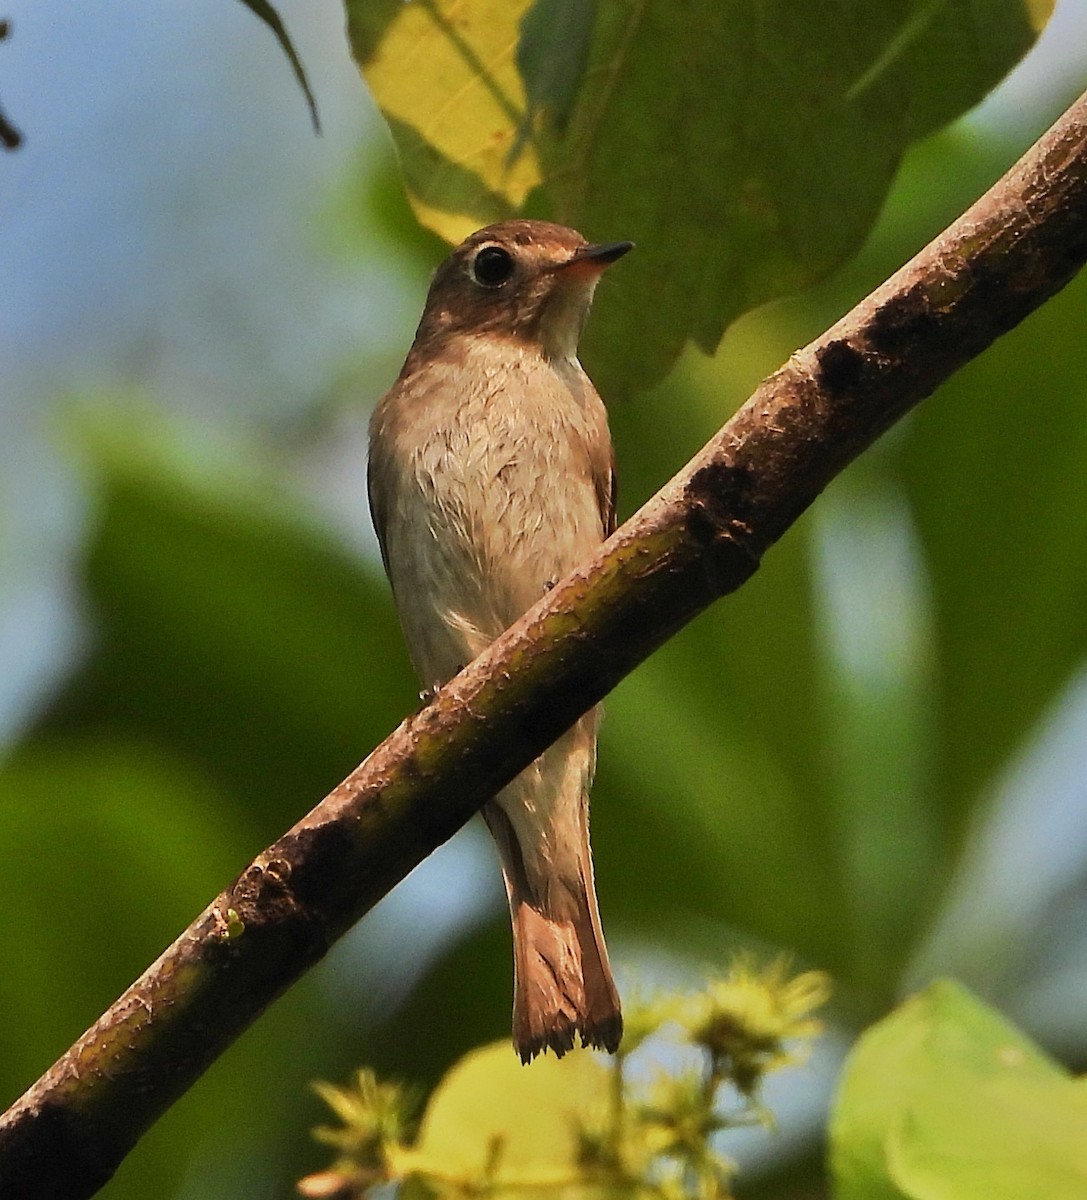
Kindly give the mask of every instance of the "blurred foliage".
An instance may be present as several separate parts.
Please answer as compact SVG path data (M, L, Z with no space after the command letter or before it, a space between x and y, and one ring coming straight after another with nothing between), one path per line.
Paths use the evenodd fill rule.
M785 948L836 976L834 1027L847 1037L889 1009L989 811L995 787L1087 659L1087 382L1087 280L1080 279L960 374L845 475L771 553L753 581L672 640L608 700L593 807L597 878L610 943L624 983L636 969L683 975L739 946ZM83 469L92 506L77 581L88 618L85 651L47 711L0 763L0 1094L13 1100L239 869L350 770L417 701L380 565L339 543L298 497L278 459L313 449L227 436L234 413L193 431L153 417L150 407L119 396L109 408L90 400L67 427L71 453ZM410 922L363 965L350 945L287 996L147 1136L103 1193L111 1200L287 1195L291 1180L319 1165L303 1131L315 1120L307 1080L344 1077L358 1062L432 1086L470 1046L508 1034L509 932L497 905L492 919L452 935L427 957ZM629 224L622 207L658 198L670 220L690 181L670 167L645 180L630 128L623 135L632 173L599 162L624 184L592 192L588 233L642 238L638 251L600 285L585 361L605 379L617 353L658 355L657 332L630 334L628 306L650 301L660 322L669 314L657 281L709 262L703 238L735 249L735 312L765 293L766 280L808 279L848 253L869 226L905 141L936 121L912 107L902 71L922 71L923 93L950 115L983 90L977 71L965 87L942 56L946 94L917 48L959 5L860 6L828 59L837 90L879 63L869 22L886 20L885 58L849 119L898 122L899 136L864 134L873 175L862 188L847 167L857 147L817 144L826 111L772 73L722 88L708 117L745 121L722 149L787 162L791 138L811 157L786 193L811 197L813 223L831 207L834 228L804 234L802 267L758 259L760 205L743 240L725 239L718 207L662 226ZM845 310L971 202L1023 148L958 128L911 149L880 221L860 257L821 286L736 321L713 361L688 349L661 387L611 408L625 515L674 473L771 369ZM391 168L339 205L334 218L380 222L404 252L404 272L421 281L440 251L417 227ZM545 132L561 83L546 83L549 49L535 45L539 113L522 161L580 128L575 110L563 135ZM379 976L409 959L417 972L384 1009L369 995L360 966ZM1010 62L1029 40L1019 5L1006 4L981 32L1019 31L989 63ZM375 3L374 18L413 20L440 5ZM992 951L1010 956L1041 933L1024 923ZM368 405L386 385L367 363L354 404ZM515 62L520 4L504 9L506 60ZM819 1188L818 1163L796 1168L797 1194ZM709 88L717 70L694 61L682 81ZM662 104L670 139L686 136L669 92ZM710 306L697 335L710 342L725 310ZM1073 956L1075 931L1046 928L1045 936ZM479 879L447 876L443 888L485 891ZM711 273L690 294L710 297L726 276ZM905 90L893 105L872 99L896 79ZM328 405L314 404L332 439L342 436ZM677 158L706 168L698 149L676 143ZM747 48L741 67L769 60ZM664 55L664 38L636 56Z
M837 1200L1017 1200L1025 1196L1044 1196L1048 1200L1072 1200L1087 1194L1087 1079L1073 1079L1013 1026L957 985L941 980L913 998L862 1036L847 1061L831 1127Z
M594 239L631 238L640 245L616 300L598 315L588 336L603 393L612 397L662 379L689 338L712 354L728 324L756 305L808 286L857 250L874 223L906 147L976 104L1024 54L1049 15L1050 4L1002 0L905 0L825 6L776 0L753 7L710 0L576 3L571 0L347 0L348 28L355 55L393 133L411 199L421 222L455 243L481 225L528 210L579 228Z
M321 1082L315 1088L341 1121L340 1127L316 1129L316 1137L339 1151L332 1168L302 1180L298 1189L304 1196L362 1200L395 1182L404 1197L531 1196L542 1194L572 1200L597 1196L640 1200L729 1200L734 1165L718 1150L721 1132L770 1119L757 1102L764 1076L801 1058L821 1027L812 1014L828 997L827 978L814 971L791 976L782 958L762 969L740 958L725 975L694 995L669 994L651 1003L628 1006L627 1029L619 1052L608 1060L584 1050L572 1052L561 1061L545 1056L524 1070L504 1042L472 1052L453 1067L431 1095L415 1137L409 1119L409 1099L402 1089L379 1081L370 1069L357 1071L352 1088L336 1088ZM648 1072L640 1062L652 1048L658 1059ZM664 1032L671 1035L661 1059Z

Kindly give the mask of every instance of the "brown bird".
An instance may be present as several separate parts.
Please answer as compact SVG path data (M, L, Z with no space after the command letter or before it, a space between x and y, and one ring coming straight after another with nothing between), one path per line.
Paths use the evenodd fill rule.
M481 229L457 247L435 273L416 336L399 378L374 411L370 432L369 491L371 510L411 659L425 689L437 688L472 660L615 529L614 459L604 406L577 359L577 345L600 273L632 247L627 241L592 246L572 229L541 221L514 220ZM560 1057L576 1042L615 1051L622 1033L621 1011L600 923L589 840L588 799L595 766L598 711L586 715L482 809L498 848L511 914L514 945L513 1042L524 1062L549 1047Z

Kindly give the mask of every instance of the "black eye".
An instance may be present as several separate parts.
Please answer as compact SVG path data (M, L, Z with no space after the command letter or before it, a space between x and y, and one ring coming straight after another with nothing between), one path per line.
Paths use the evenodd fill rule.
M514 262L509 252L498 246L485 246L477 254L472 265L472 273L475 281L486 287L493 288L500 287L509 279L513 272Z

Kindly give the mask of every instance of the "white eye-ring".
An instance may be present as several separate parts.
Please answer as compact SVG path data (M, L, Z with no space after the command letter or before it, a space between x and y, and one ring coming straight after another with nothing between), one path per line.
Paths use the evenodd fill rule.
M512 255L499 245L488 245L480 249L473 260L471 270L473 279L479 284L488 288L498 288L505 284L513 274L514 262Z

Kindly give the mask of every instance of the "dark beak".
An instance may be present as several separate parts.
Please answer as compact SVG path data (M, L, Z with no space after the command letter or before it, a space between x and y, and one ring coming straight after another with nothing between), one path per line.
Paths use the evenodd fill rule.
M590 263L598 265L601 269L615 261L634 248L634 243L630 241L619 241L585 246L577 250L569 261L569 265L580 263Z

